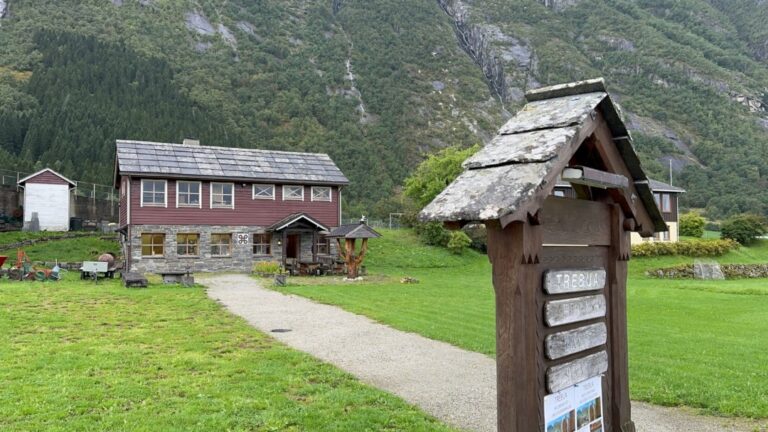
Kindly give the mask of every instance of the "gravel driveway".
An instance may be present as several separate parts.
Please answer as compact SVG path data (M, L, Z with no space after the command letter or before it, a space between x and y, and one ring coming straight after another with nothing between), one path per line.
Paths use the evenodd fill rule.
M208 295L221 303L233 313L246 319L252 326L286 344L345 370L367 383L395 394L448 424L467 430L489 432L496 431L495 362L492 358L412 333L405 332L377 323L366 317L350 313L334 306L319 304L298 296L286 295L261 287L256 280L244 275L218 275L200 278L200 282L208 287ZM667 432L686 431L709 432L729 431L750 432L762 430L757 423L746 420L700 416L683 409L658 407L635 402L631 408L638 432ZM290 330L286 332L273 332L277 329Z

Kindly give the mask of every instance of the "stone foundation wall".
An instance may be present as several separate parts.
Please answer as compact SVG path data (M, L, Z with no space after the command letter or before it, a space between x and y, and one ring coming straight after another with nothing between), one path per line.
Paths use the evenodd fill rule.
M132 271L155 273L166 271L215 272L227 271L234 272L251 272L254 262L263 261L273 261L282 262L282 234L273 232L271 243L271 255L253 255L253 233L265 233L264 226L220 226L198 225L142 225L131 227L129 239L131 260L130 267ZM165 234L164 253L163 257L150 257L142 256L141 237L143 233ZM179 256L177 252L177 234L194 233L199 234L198 256ZM231 252L229 256L215 256L211 254L211 234L232 234ZM312 234L301 234L301 261L312 261ZM239 235L244 235L247 242L239 242ZM125 253L128 244L124 244L123 249Z

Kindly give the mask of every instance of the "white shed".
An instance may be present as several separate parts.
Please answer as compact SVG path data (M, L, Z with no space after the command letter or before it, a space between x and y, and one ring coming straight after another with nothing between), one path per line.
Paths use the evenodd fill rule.
M62 175L50 169L46 168L38 172L19 180L18 185L24 188L24 223L26 227L31 222L33 213L37 213L39 221L39 229L51 231L69 231L71 201L70 195L75 183Z

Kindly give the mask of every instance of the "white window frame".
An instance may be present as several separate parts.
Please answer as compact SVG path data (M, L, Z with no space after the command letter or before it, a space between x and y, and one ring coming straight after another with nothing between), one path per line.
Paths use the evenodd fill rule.
M210 200L209 204L211 209L235 209L235 184L226 182L211 182L209 189L209 198ZM232 200L231 205L214 205L213 194L214 196L214 185L231 185L232 189Z
M660 210L664 213L670 213L672 210L672 203L671 205L672 198L671 194L667 193L663 193L662 195L661 193L661 208Z
M271 200L275 200L276 190L276 188L274 184L253 184L252 187L252 199ZM256 193L256 188L259 187L271 187L272 189L272 193L269 197L261 195L257 196Z
M167 191L168 185L168 181L160 179L141 179L141 184L140 207L166 207L167 209L168 195ZM163 182L164 186L164 200L163 204L155 203L145 203L144 198L145 182L149 181L156 182Z
M176 208L202 208L202 182L198 181L185 181L176 181ZM198 190L199 200L198 204L184 204L180 203L179 198L179 183L195 184L199 185L198 186Z
M283 201L304 201L304 191L305 187L302 185L283 185L283 195L282 197ZM286 192L287 188L298 188L296 187L301 188L301 197L289 198L286 197Z
M311 189L311 201L326 202L332 202L332 198L333 190L331 186L312 186ZM320 199L315 197L315 189L327 189L328 191L328 199Z

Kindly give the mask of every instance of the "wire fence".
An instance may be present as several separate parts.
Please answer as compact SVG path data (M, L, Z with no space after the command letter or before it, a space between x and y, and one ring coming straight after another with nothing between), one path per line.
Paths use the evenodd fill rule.
M367 219L366 222L370 227L375 228L381 228L398 229L406 227L401 220L403 213L390 213L387 219ZM360 217L355 218L346 218L342 220L342 224L355 224L360 222Z
M100 184L73 180L76 185L74 189L74 194L78 196L94 199L110 201L117 201L119 198L114 187L109 185ZM24 178L34 173L29 173L3 169L0 169L0 186L13 187L17 187L19 180Z

